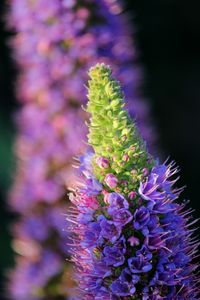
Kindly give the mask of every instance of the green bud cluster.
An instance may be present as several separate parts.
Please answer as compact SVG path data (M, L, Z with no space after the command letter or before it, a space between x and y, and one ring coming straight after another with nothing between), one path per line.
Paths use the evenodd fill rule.
M109 161L109 168L103 171L96 165L94 159L94 173L101 183L107 172L108 173L112 173L118 178L119 182L126 181L127 183L127 190L135 189L138 185L143 176L144 168L148 169L153 165L150 157L134 123L130 118L127 111L124 109L125 103L124 97L119 82L114 79L110 67L104 64L98 64L89 70L90 81L89 79L88 97L89 101L86 109L91 115L89 125L88 143L93 147L95 153L95 157L106 157ZM119 191L121 188L119 185Z

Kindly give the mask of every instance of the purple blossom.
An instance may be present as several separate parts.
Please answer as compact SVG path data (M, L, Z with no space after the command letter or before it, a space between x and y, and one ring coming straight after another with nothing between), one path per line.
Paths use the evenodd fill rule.
M124 208L117 210L115 211L111 214L113 218L113 220L116 226L123 226L129 223L133 218L133 217L130 211L126 209L122 209Z
M13 285L10 286L11 292L15 294L19 298L17 299L26 300L26 296L28 292L29 294L33 287L35 292L39 291L43 285L47 284L48 281L62 270L62 262L58 254L53 253L48 250L41 252L40 254L43 259L37 258L33 260L29 260L25 257L21 257L18 265L16 270L12 273L12 277ZM35 294L32 291L30 295L30 300L35 300L36 298Z
M198 290L196 284L198 279L197 270L197 266L193 260L196 255L198 245L192 234L194 230L191 230L189 220L186 216L191 212L185 211L185 204L177 204L176 200L179 190L174 190L173 185L173 181L169 179L174 171L171 170L172 164L167 167L157 166L147 173L145 182L149 182L156 171L159 175L154 183L157 188L152 187L151 191L156 191L156 198L150 192L151 200L147 199L141 195L141 200L135 204L135 208L127 201L123 195L115 192L111 193L105 190L100 192L99 196L106 200L99 205L93 212L99 226L98 233L95 237L92 247L87 247L87 256L82 255L82 244L83 240L87 241L87 236L90 227L94 221L90 220L84 224L81 230L74 227L81 242L76 245L75 252L78 257L78 264L76 255L77 273L77 278L80 282L81 289L86 299L106 299L123 299L133 297L144 300L155 300L160 299L167 300L198 299ZM121 212L129 212L130 222L122 222L127 219L119 217ZM161 209L167 204L167 209ZM79 216L78 210L76 215ZM79 271L81 267L83 271Z
M153 235L154 235L162 231L162 227L161 229L159 222L159 217L155 215L151 214L153 215L150 215L149 221L147 223L142 229L142 232L144 236Z
M144 183L140 183L139 192L139 193L143 199L151 202L154 204L159 201L166 200L173 200L177 198L177 194L175 190L174 193L171 189L171 186L176 182L170 180L170 177L177 173L177 169L175 168L173 163L167 167L166 165L158 165L154 167Z
M89 177L87 180L87 185L80 191L83 193L85 193L90 196L91 195L96 195L100 193L102 189L102 185L93 177Z
M123 282L124 281L135 284L139 282L140 278L140 276L131 273L129 268L124 268L122 271L121 276L120 274L120 278Z
M116 245L113 246L109 246L105 247L103 252L104 256L104 260L106 264L106 265L110 266L114 266L116 267L124 264L125 259L123 254L126 252L122 250L126 249L121 249ZM124 246L125 248L125 245Z
M130 269L132 273L144 273L149 272L152 268L152 264L147 260L146 259L143 255L138 255L137 257L133 257L128 259L128 264Z
M98 279L101 278L105 278L111 275L111 271L110 268L106 265L105 261L94 260L94 265L92 269L93 273Z
M85 224L89 223L94 220L93 215L93 210L89 210L89 211L81 213L79 215L77 219L80 224L82 224L87 225Z
M105 0L82 0L78 5L76 0L56 0L52 1L42 0L29 1L23 0L10 0L10 10L7 20L8 24L17 34L12 38L11 43L19 72L16 94L22 106L16 117L18 132L15 148L16 156L18 160L15 181L10 192L10 204L13 210L22 215L21 224L16 226L14 244L27 245L27 240L30 245L36 244L38 249L49 247L51 251L59 255L64 262L68 251L63 233L66 226L54 217L54 225L50 225L48 220L54 211L61 220L66 209L62 207L66 199L67 188L74 185L75 177L71 166L74 157L80 154L85 147L83 140L86 135L86 129L83 125L87 115L82 112L81 105L86 103L85 90L85 84L89 67L98 61L103 61L115 66L115 71L118 77L123 83L128 97L132 115L138 115L141 131L153 146L154 138L148 119L148 108L141 97L138 88L141 76L141 71L135 64L137 56L130 39L131 33L125 16L119 3ZM16 280L19 286L24 286L23 296L18 294L16 289L12 289L10 298L19 300L28 299L40 300L47 297L53 300L59 298L66 299L67 287L50 289L47 282L40 285L39 294L35 293L35 286L31 278L27 277L27 290L25 286L25 277L16 279L18 270L22 269L22 262L16 258L16 273L10 285L14 285ZM81 160L81 167L88 179L87 191L91 196L90 200L82 195L82 203L96 207L95 195L101 192L101 186L91 174L90 153ZM83 205L78 205L82 213L78 220L83 225L93 220L93 216L89 213L84 216ZM54 276L62 278L66 277L64 267ZM24 259L30 265L35 263L32 257L24 255ZM107 166L104 158L99 162L101 166ZM40 255L40 264L44 259ZM20 246L20 253L25 252ZM54 281L53 275L49 282ZM57 296L58 290L62 295Z
M86 248L91 247L96 247L97 245L100 241L101 226L100 225L98 222L92 222L88 225L88 229L85 233L84 239L82 243L82 246Z
M120 226L116 226L114 222L112 221L110 221L103 217L104 218L99 218L100 222L101 232L101 236L104 238L109 240L113 243L118 239L121 233L121 228Z
M119 209L127 209L129 208L129 204L127 200L121 195L117 193L109 193L107 196L107 201L110 206L109 205L108 211L111 215L112 213L113 212L114 212Z
M142 228L148 223L150 219L150 215L149 210L145 207L143 206L141 207L135 211L134 216L134 224L133 222L134 228L138 230Z
M94 155L95 154L91 151L88 151L87 154L80 156L80 169L79 167L80 172L82 172L86 177L90 177L92 172L92 159Z
M152 254L148 248L144 245L143 244L142 248L136 251L136 255L138 256L142 255L144 259L148 261L151 260L153 255Z
M145 245L147 245L149 249L154 250L154 249L156 250L165 246L165 239L163 239L161 234L157 234L157 235L150 236L152 235L150 235L146 237L145 241Z
M111 290L113 294L121 297L122 296L129 296L130 294L133 295L135 291L135 289L134 285L130 284L129 283L125 281L125 282L119 279L118 279L112 283L111 286Z

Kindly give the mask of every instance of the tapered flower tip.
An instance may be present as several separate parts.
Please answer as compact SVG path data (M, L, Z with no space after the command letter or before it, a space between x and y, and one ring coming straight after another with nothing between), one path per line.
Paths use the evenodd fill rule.
M98 80L101 76L102 79L105 75L107 77L111 75L112 74L112 70L111 70L110 66L103 63L97 63L96 65L91 67L89 71L89 76L94 79Z
M98 64L91 68L89 72L90 79L88 85L88 99L87 110L90 114L90 122L88 125L89 129L88 142L92 147L94 151L94 159L93 163L95 176L99 179L104 180L108 186L112 189L118 186L119 180L129 184L127 188L134 189L138 179L142 177L144 173L144 168L148 171L150 164L147 160L151 158L147 152L144 141L142 140L134 123L131 119L128 113L124 108L125 102L124 96L119 82L113 77L110 66L103 64ZM126 171L130 169L130 173Z

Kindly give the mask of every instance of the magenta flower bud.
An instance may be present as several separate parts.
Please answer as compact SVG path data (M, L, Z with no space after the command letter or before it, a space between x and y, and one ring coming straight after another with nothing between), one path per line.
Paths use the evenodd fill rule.
M108 201L110 193L105 190L102 190L102 194L104 195L104 202L108 204L110 202Z
M109 167L109 160L103 157L98 157L97 156L96 161L97 164L100 168L105 169Z
M128 239L128 243L129 242L131 246L138 246L140 242L139 239L133 236L132 236Z
M107 185L111 188L115 188L116 187L118 183L118 179L116 178L114 174L110 173L108 173L105 178L105 181Z
M128 196L130 200L134 199L136 197L137 193L135 191L131 191Z
M123 155L123 161L127 162L129 159L129 155L127 153Z
M149 172L147 168L144 168L143 171L143 175L146 176L150 173Z

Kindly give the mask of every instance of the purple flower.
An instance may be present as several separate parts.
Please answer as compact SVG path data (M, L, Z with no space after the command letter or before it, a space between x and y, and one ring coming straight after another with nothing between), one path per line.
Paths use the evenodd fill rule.
M147 179L144 183L140 183L139 192L139 193L144 200L150 201L154 204L158 201L160 201L168 199L173 200L177 198L177 194L176 191L173 191L172 186L175 182L170 180L170 177L177 173L177 169L175 168L173 163L170 163L172 164L168 166L164 165L158 165L153 168L150 174Z
M95 298L93 299L98 300L110 300L111 298L110 292L106 289L106 288L102 287L100 289L95 296ZM117 299L113 297L113 300L117 300Z
M138 255L137 257L133 257L128 259L128 264L130 269L132 273L144 273L149 272L152 268L152 264L148 262L144 256L142 255Z
M21 223L21 227L20 230L21 230L20 234L22 235L24 234L28 236L32 236L35 240L42 241L46 240L48 238L49 228L46 223L45 217L41 218L41 217L36 215L34 216L30 216L28 220L27 218L24 223Z
M96 195L100 193L102 189L102 185L93 177L89 177L86 182L86 184L81 190L82 193L86 193L89 196Z
M77 219L80 224L85 224L83 225L90 223L92 220L93 222L94 217L93 219L93 210L89 210L89 211L81 213L79 215L77 218Z
M81 242L82 246L86 248L89 247L89 248L92 247L92 248L98 246L96 245L101 244L100 234L101 232L101 227L99 223L95 222L92 222L88 225L88 229L86 233L85 231L84 241Z
M142 228L142 232L145 236L150 235L154 235L162 231L163 231L162 227L158 226L160 225L159 222L159 217L155 215L151 214L153 215L150 215L150 218L147 224Z
M20 299L26 300L26 294L30 292L28 291L33 288L36 290L40 290L45 284L47 284L50 279L55 276L58 276L62 269L62 262L60 259L59 254L55 254L48 250L46 250L41 253L42 260L39 256L39 259L37 258L33 261L28 260L26 257L21 257L18 263L17 268L12 274L11 278L14 283L10 288L10 292L16 295ZM36 299L33 293L30 298L32 300ZM22 282L24 284L21 286Z
M173 271L168 272L164 271L165 272L157 272L154 277L152 283L153 281L155 285L156 284L160 285L164 284L168 286L172 286L176 285L176 280L174 276Z
M117 210L112 213L113 220L116 225L116 226L120 226L122 227L130 222L133 218L133 217L130 211L122 208L122 209Z
M68 187L74 186L75 178L71 163L85 148L83 141L86 134L85 122L86 114L82 112L81 107L86 101L84 84L87 78L87 71L92 64L104 61L115 67L115 71L119 79L123 83L128 99L128 103L132 116L137 114L141 130L151 146L155 142L148 116L148 108L140 95L138 88L141 77L141 70L135 66L136 52L131 42L131 34L126 16L122 14L122 8L118 1L113 2L105 0L93 1L81 1L77 6L77 1L73 0L54 1L40 0L29 1L25 0L15 0L10 2L10 12L7 19L9 25L16 34L12 38L11 42L19 72L16 94L22 107L16 118L18 130L18 134L15 145L15 151L17 159L17 169L14 184L10 192L10 204L13 210L23 216L20 230L16 230L14 243L30 244L32 248L44 248L49 247L52 252L60 255L60 259L65 262L69 246L66 247L65 226L62 222L52 225L46 220L52 216L52 212L56 212L61 220L64 212L63 204L66 198ZM20 300L47 297L53 300L62 297L66 299L65 291L69 291L65 284L60 288L61 278L66 278L64 262L60 273L60 279L49 278L49 282L55 282L55 288L51 289L46 282L36 288L33 280L27 276L27 281L21 277L19 272L17 282L21 290L24 286L23 296L13 289L10 298ZM81 167L88 180L88 193L93 196L89 200L82 196L82 201L86 207L93 203L94 197L101 192L101 183L96 182L96 177L91 177L91 161L90 152L81 159ZM91 220L92 216L88 215L78 217L82 227ZM35 257L22 255L29 265L34 265ZM39 222L26 222L35 215ZM21 269L20 264L17 259L16 271ZM25 252L26 246L20 248L20 253ZM44 258L38 253L41 265ZM10 284L14 286L17 274ZM49 295L49 290L54 291L55 295ZM82 213L83 209L79 207Z
M149 249L153 250L157 250L165 246L165 239L161 237L163 236L160 234L155 235L151 236L152 235L147 236L145 240L145 244L147 245Z
M122 265L124 265L123 264L125 260L124 253L125 255L126 249L125 239L123 236L121 239L116 242L114 246L108 246L104 248L103 252L104 256L104 260L106 264L106 265L110 266L114 266L116 267Z
M159 185L158 183L157 185L157 181L158 175L154 173L150 175L148 179L145 183L140 183L139 192L140 195L143 199L151 201L154 203L155 203L155 200L163 200L164 198L164 192L162 192L158 191Z
M170 202L167 198L166 201L162 201L161 203L156 203L153 208L153 210L154 212L163 214L164 213L168 213L172 211L175 211L178 206L178 205L175 204Z
M124 208L124 209L128 209L129 208L129 204L127 200L121 195L117 193L109 193L107 197L107 201L110 206L109 206L108 210L109 214L111 214L115 212L116 210Z
M150 260L151 260L153 255L152 254L148 248L144 245L143 245L141 249L136 251L136 256L138 256L142 255L144 259L149 261Z
M84 155L80 156L80 172L82 172L86 177L90 177L92 173L92 159L94 155L95 154L91 151L89 151Z
M121 281L125 281L129 283L135 284L139 282L140 278L141 277L135 274L132 274L129 269L130 268L124 268L121 273L120 277L119 277Z
M118 296L120 297L132 295L135 293L135 289L134 285L128 283L128 282L120 280L121 279L118 279L114 281L113 282L111 285L111 290L113 294Z
M108 267L106 263L105 262L105 261L100 260L96 259L98 260L94 260L94 265L92 271L93 269L93 274L99 278L105 278L111 275L111 271L110 267Z
M124 256L120 250L115 246L108 246L106 247L105 247L103 252L105 257L104 259L105 263L109 266L113 266L115 267L119 266L123 264L125 260Z
M101 220L100 218L101 235L104 238L109 240L113 243L119 238L121 233L121 229L120 227L115 225L115 223L104 218L102 218Z
M148 200L142 198L131 206L122 194L114 193L110 193L105 190L99 193L104 200L106 195L106 201L96 208L93 217L97 219L101 229L98 242L94 242L94 247L88 250L87 263L95 255L91 270L88 274L89 278L94 275L96 261L104 263L103 272L103 277L98 274L97 279L93 279L90 284L85 285L84 287L89 287L92 300L96 292L100 298L101 292L104 299L134 296L142 299L151 300L164 299L168 300L173 299L198 299L198 292L196 286L196 281L198 277L196 273L197 267L193 260L196 253L198 245L192 235L194 230L190 230L190 225L188 217L191 211L185 211L185 204L176 204L174 195L178 195L179 191L173 188L174 181L169 180L173 171L170 164L168 169L160 167L154 168L147 174L146 182L151 176L152 171L155 176L155 171L159 175L154 184L158 187L156 193L161 195L154 199ZM85 230L88 230L90 222L94 222L89 220L85 225ZM133 219L133 225L128 223Z
M187 264L191 261L191 258L188 256L183 252L178 252L173 258L173 260L176 266L178 267L182 267Z
M133 221L134 228L138 230L142 228L148 223L150 219L150 215L149 211L146 207L142 206L140 208L135 211L134 216L134 223Z

